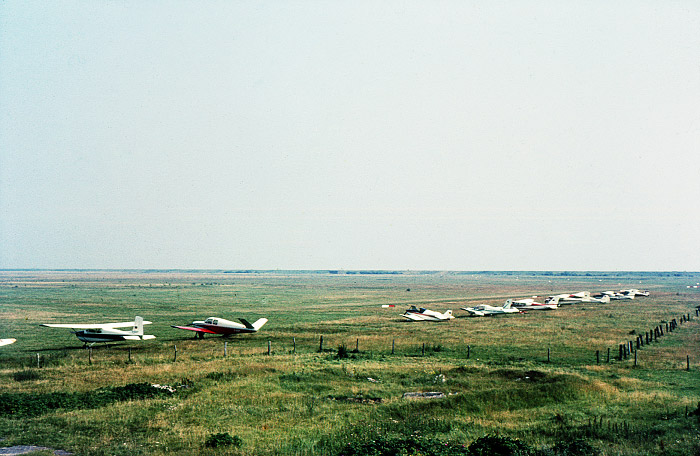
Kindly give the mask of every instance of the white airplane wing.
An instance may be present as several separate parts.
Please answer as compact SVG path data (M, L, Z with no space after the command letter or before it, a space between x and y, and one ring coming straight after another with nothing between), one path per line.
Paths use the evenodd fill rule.
M135 325L134 321L129 322L114 323L100 324L41 324L40 326L56 328L81 329L106 329L126 327L131 327ZM150 324L153 322L147 321L143 321L143 324Z
M16 339L12 338L7 338L9 339L0 339L0 346L8 345L13 343L16 342Z

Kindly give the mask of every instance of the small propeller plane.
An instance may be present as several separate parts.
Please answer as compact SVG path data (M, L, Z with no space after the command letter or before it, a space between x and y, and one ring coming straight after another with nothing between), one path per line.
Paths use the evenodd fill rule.
M190 326L184 326L170 325L174 328L197 332L196 337L203 339L205 334L219 334L224 336L228 336L239 333L253 333L258 331L264 324L269 321L265 318L261 318L251 324L246 319L240 318L241 323L239 323L216 317L210 317L203 321L193 321Z
M580 292L571 294L561 294L549 297L545 302L547 304L554 299L558 299L558 305L567 305L575 303L595 302L606 303L610 302L610 297L605 295L601 295L600 297L594 297L587 291Z
M402 314L403 317L413 321L442 321L449 320L455 318L452 314L452 310L447 310L443 313L442 313L424 308L416 308L415 306L411 306L410 308L406 310L404 314Z
M0 346L9 345L17 341L13 338L8 338L6 339L0 339Z
M461 309L468 312L470 317L476 317L489 316L513 313L520 313L519 309L512 306L512 300L507 300L505 304L502 306L479 305L474 307L466 307Z
M55 328L65 328L72 329L77 338L85 343L85 345L101 342L112 342L130 340L144 340L155 339L155 335L144 335L143 325L153 323L149 321L144 321L142 317L136 316L132 322L98 324L41 324L40 326ZM132 330L120 330L115 328L122 328L124 327L132 327Z
M517 300L507 300L506 303L510 302L512 306L522 311L537 310L554 310L558 308L558 298L554 298L550 300L545 304L541 303L535 301L533 296L533 298L528 298Z

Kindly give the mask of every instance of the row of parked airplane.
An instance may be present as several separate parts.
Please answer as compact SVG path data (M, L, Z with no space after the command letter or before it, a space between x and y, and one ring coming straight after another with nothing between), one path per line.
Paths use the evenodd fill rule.
M462 307L461 309L467 312L469 316L478 317L517 313L534 310L553 310L562 305L587 302L608 303L612 300L620 300L633 299L637 296L649 296L649 292L634 289L616 291L605 291L592 296L588 291L570 294L561 294L548 297L544 303L535 302L535 297L515 300L511 299L506 300L503 306L480 305L472 307ZM417 321L443 321L455 318L450 309L442 313L424 308L419 308L412 306L401 315L408 320Z
M592 296L588 291L571 294L561 294L548 297L545 303L540 303L531 298L515 300L509 299L501 306L482 305L460 308L472 316L488 316L534 310L552 310L561 305L583 302L593 302L606 303L612 300L633 299L637 296L649 296L649 292L630 289L617 292L608 291ZM155 339L155 335L144 334L143 326L152 323L137 315L132 322L93 324L70 323L64 324L40 324L44 327L71 329L78 339L87 344L132 340L146 340ZM255 333L268 322L267 318L260 318L252 324L245 319L239 317L240 323L217 317L210 317L205 320L192 322L189 326L171 325L174 328L196 332L196 337L201 339L206 334L215 334L227 336L239 333ZM402 316L413 321L441 321L455 318L450 309L442 313L424 308L412 306ZM12 344L17 339L0 339L0 346ZM131 327L130 331L119 329Z

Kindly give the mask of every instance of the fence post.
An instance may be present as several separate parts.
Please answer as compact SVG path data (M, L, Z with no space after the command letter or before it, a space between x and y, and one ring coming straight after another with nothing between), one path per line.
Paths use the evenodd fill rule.
M686 359L687 365L686 370L688 371L690 370L690 366L689 355L687 355Z
M637 366L637 352L635 349L634 354L634 366Z
M550 361L550 349L548 346L547 351L547 363L551 362Z
M132 360L131 355L131 347L129 347L128 350L128 361L130 364Z
M177 347L178 346L174 345L174 357L173 362L176 362L177 358Z
M37 353L37 368L40 368L40 355L41 354ZM90 365L91 363L91 358L90 360Z
M293 339L293 354L296 354L296 341L294 336Z
M357 338L356 341L356 347L355 351L359 353L359 338Z
M470 345L467 345L467 359L471 358L470 357Z
M609 346L607 349L607 363L610 363L610 354L611 350Z
M394 355L395 353L395 339L392 339L392 347L391 354Z
M426 355L425 354L425 343L423 343L422 346L422 356Z
M270 356L271 354L271 342L272 341L268 340L267 349L267 355Z
M227 343L229 342L225 341L224 346L224 357L228 356L227 355Z
M89 365L92 365L92 347L89 347L88 349L89 361ZM39 361L39 356L37 353L37 364ZM38 365L37 367L39 367Z
M596 350L596 363L599 364L600 364L600 351L598 350Z
M320 338L319 348L319 352L322 352L323 350L323 335L321 335Z

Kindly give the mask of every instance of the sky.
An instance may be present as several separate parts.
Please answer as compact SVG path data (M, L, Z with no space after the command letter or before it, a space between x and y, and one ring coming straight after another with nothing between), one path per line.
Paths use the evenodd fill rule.
M693 1L362 1L59 1L5 0L0 3L0 268L394 269L405 270L647 270L700 271L700 157L700 2Z

